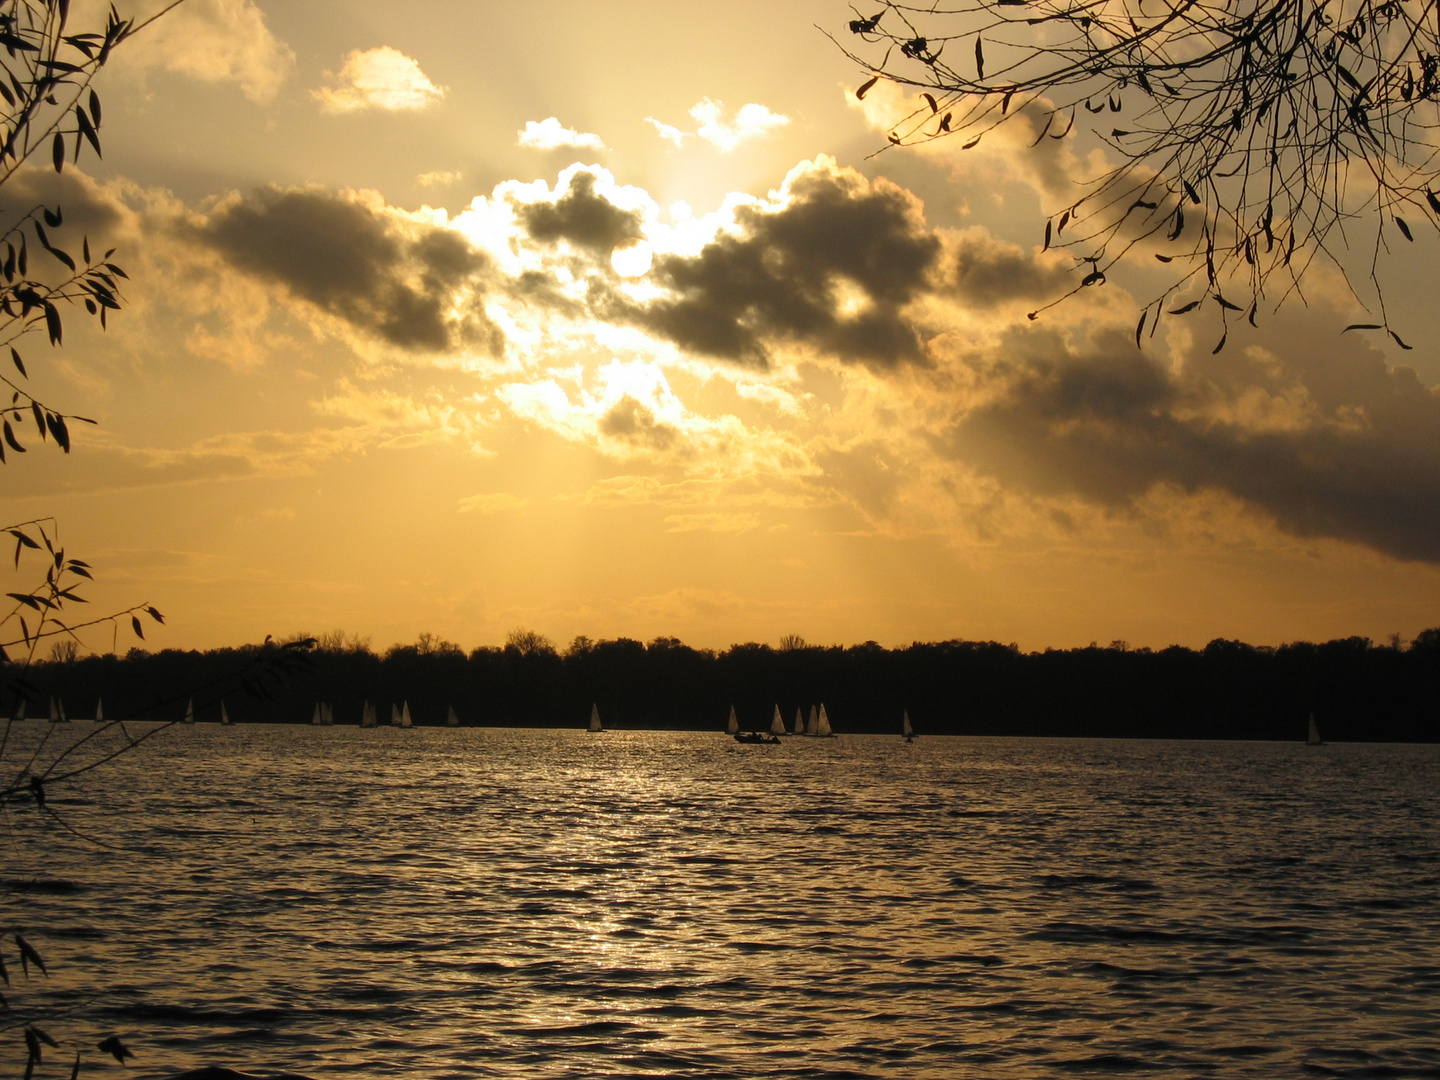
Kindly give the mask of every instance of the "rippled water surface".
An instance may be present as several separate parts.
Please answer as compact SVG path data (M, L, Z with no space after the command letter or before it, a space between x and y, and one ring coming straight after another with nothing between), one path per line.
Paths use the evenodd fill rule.
M53 798L68 823L114 847L88 847L29 811L13 813L4 876L61 878L79 889L10 897L8 915L46 951L50 992L78 1010L53 1026L72 1035L118 1031L138 1053L128 1075L150 1078L205 1063L333 1077L1046 1077L1124 1072L1170 1076L1440 1076L1440 747L957 739L854 736L747 748L716 734L459 729L379 729L201 725L173 730Z

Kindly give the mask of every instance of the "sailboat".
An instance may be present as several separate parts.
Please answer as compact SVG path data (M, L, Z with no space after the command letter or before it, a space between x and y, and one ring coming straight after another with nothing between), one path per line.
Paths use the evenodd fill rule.
M220 717L219 721L221 725L230 725L231 721L228 714L223 698L220 702Z
M811 737L818 735L818 714L815 706L812 705L804 734Z
M816 736L824 738L833 738L837 737L833 732L823 703L821 703L819 709Z
M793 731L788 734L799 736L804 734L805 725L803 715L803 711L801 707L797 707L797 709Z
M328 726L334 725L334 718L332 706L327 701L322 708L322 723Z
M913 742L915 737L912 725L908 713L908 709L902 712L902 734L906 742Z
M63 705L63 700L58 700L52 696L50 700L50 719L52 723L59 723L68 722Z
M731 705L729 715L726 727L727 734L734 735L739 732L738 720L734 706Z
M1307 745L1314 746L1323 745L1313 712L1309 715L1308 728Z
M770 729L770 733L777 736L786 734L783 720L777 703L774 708Z
M459 727L459 719L452 705L448 706L446 723L448 727Z
M364 703L362 710L361 725L362 728L372 728L376 726L377 719L375 709L372 703L367 699Z
M392 707L390 724L397 727L401 726L401 715L399 707L392 702Z
M598 710L598 704L592 702L592 711L589 722L588 728L588 732L594 733L603 732L603 728Z
M315 705L311 721L312 725L321 725L323 722L320 702L317 701Z
M412 727L412 720L408 704L408 700L403 702L400 723L401 728L408 728Z
M187 704L183 722L187 724L195 724L193 703L193 699L187 699Z
M104 723L103 704L103 699L97 699L97 704L94 719L95 723Z

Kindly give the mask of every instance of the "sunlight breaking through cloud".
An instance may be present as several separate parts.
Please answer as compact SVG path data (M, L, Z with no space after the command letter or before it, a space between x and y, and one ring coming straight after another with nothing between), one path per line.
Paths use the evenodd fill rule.
M418 62L388 45L365 50L354 50L346 54L340 71L330 76L333 85L316 88L311 94L326 112L343 113L370 108L392 111L412 111L424 109L439 102L444 96L444 89L435 85L422 71Z

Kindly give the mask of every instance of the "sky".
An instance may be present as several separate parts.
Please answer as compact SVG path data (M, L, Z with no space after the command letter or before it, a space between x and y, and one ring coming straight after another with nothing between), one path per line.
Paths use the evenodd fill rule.
M1440 622L1440 317L1427 297L1437 238L1428 232L1387 271L1391 316L1417 345L1411 352L1341 328L1368 318L1337 274L1318 265L1303 298L1237 332L1217 354L1218 309L1170 321L1138 350L1134 322L1160 283L1148 255L1033 321L1025 316L1074 286L1074 259L1042 248L1043 221L1104 158L1076 136L1030 150L1030 115L967 151L955 140L884 151L886 127L916 104L889 83L856 100L863 77L830 38L854 13L840 3L489 3L191 0L123 46L101 76L104 159L16 176L2 194L7 212L39 198L66 208L65 238L111 248L128 274L124 308L103 332L72 315L62 349L25 345L36 395L101 423L76 432L72 454L39 447L0 471L4 522L54 515L67 550L94 565L93 611L153 602L168 621L146 631L148 647L206 648L340 628L381 648L429 632L473 649L526 627L553 639L675 636L698 648L798 635L817 644L987 638L1034 649L1127 641L1133 646L1413 635ZM85 639L97 652L134 642L105 630ZM76 0L76 23L103 10Z

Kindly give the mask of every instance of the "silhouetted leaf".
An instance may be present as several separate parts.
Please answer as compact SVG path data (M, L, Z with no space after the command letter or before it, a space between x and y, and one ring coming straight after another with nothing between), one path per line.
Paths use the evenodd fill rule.
M65 453L70 453L70 444L69 433L62 415L55 413L46 413L47 426L55 440Z
M1154 258L1163 263L1169 263L1173 261L1173 257L1157 253Z
M1409 352L1413 347L1406 344L1394 330L1387 331L1399 347Z
M82 106L76 104L75 113L80 134L90 143L98 158L102 156L100 144L94 127ZM77 141L77 156L79 147Z
M1433 212L1440 216L1440 196L1433 192L1427 190L1426 197L1428 202Z
M1242 311L1243 308L1230 302L1217 293L1214 297L1218 304L1228 310L1237 311Z
M18 351L12 345L11 349L12 359L14 364L22 376L28 378L28 374Z
M856 92L856 98L862 100L879 80L880 76L876 75L869 79L858 88Z
M1172 309L1168 314L1175 315L1179 315L1187 313L1200 305L1201 301L1196 300L1188 303L1176 309Z
M1413 236L1409 227L1405 220L1395 215L1394 220L1402 235L1409 241L1413 242Z
M949 132L953 113L947 113L941 120L939 126L939 130L943 132Z
M983 80L984 76L984 56L982 39L977 36L975 44L975 57L977 72L977 80Z
M1043 245L1042 250L1047 250L1050 246L1052 238L1052 223L1047 220L1045 228Z
M144 609L151 617L155 621L162 624L164 623L164 617L154 606L148 606Z
M981 137L977 135L977 137L962 145L961 150L967 150L973 148L981 142Z
M59 228L63 222L62 210L59 208L53 211L47 207L42 207L42 215L46 224L53 228Z
M98 130L101 124L101 106L99 97L95 91L91 89L88 100L89 102L89 110L95 126Z
M938 104L935 98L928 92L923 92L921 95L929 105L932 115L938 112Z
M54 136L52 146L52 160L55 171L59 173L63 170L65 155L65 145L63 135L58 132Z
M49 975L45 965L38 952L18 933L14 933L14 940L19 950L22 961L22 967L28 976L28 967L31 962L43 973ZM56 1044L49 1042L52 1046Z
M1141 338L1145 325L1148 314L1148 309L1143 311L1137 324L1135 332L1135 339L1137 348L1141 347Z
M136 616L132 615L131 620L133 630L137 637L143 640L144 638L143 630L139 618Z
M1081 284L1085 287L1104 284L1106 280L1105 274L1097 268L1090 273L1083 279Z
M1212 351L1212 355L1218 354L1225 346L1228 335L1228 331L1222 333L1222 335L1217 345Z
M44 305L46 326L51 345L57 345L61 343L63 330L59 313L53 304L46 301Z
M1342 329L1342 333L1354 330L1363 330L1384 329L1384 326L1380 324L1351 324Z

